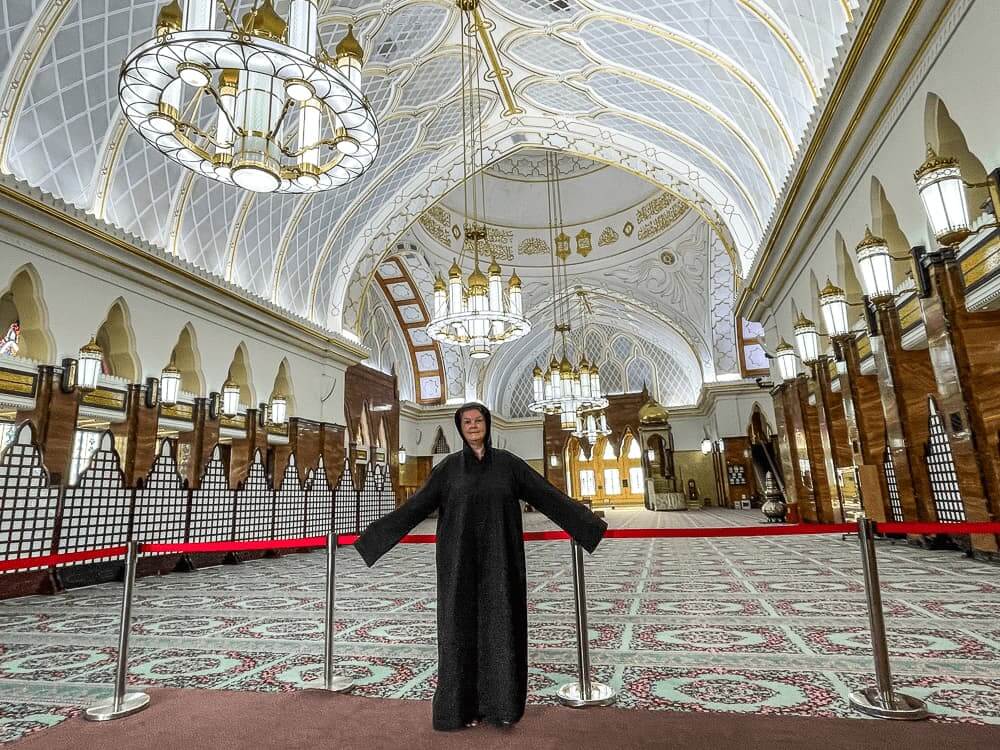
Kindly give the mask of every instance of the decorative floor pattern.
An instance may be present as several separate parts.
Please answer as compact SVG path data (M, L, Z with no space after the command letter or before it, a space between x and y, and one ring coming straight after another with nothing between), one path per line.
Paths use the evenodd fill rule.
M856 541L828 536L744 539L606 540L586 562L591 656L595 677L620 691L619 705L625 708L858 717L847 704L848 692L873 683L865 606ZM130 659L130 682L134 685L277 691L318 684L321 678L324 559L318 551L137 581ZM956 552L930 551L879 541L878 555L895 681L928 703L936 721L1000 722L1000 567L968 560ZM52 596L0 601L0 743L54 724L109 696L113 674L121 584L106 584ZM353 550L344 550L338 559L336 668L356 681L359 695L429 700L436 685L435 590L434 550L429 544L399 546L369 571ZM554 703L559 686L576 678L570 552L565 542L528 544L530 703ZM608 511L613 527L756 525L757 513L715 510L671 513ZM526 515L529 530L552 528L543 517ZM433 532L432 522L416 531Z

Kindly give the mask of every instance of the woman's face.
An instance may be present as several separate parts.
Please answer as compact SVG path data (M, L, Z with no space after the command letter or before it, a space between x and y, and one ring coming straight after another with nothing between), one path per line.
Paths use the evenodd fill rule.
M462 413L460 421L462 435L468 443L477 445L481 443L485 440L486 432L486 422L482 413L477 409L469 409Z

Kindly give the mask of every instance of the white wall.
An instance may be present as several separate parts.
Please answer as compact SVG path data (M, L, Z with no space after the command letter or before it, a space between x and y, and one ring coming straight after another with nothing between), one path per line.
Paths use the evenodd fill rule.
M348 344L343 346L320 333L301 329L270 312L240 301L239 296L222 289L214 290L187 275L160 264L148 263L135 254L103 247L98 240L85 247L34 225L30 209L14 204L11 209L23 212L24 224L11 219L0 226L0 295L6 290L19 270L30 263L41 283L39 293L47 313L48 329L54 339L58 361L76 354L101 325L113 303L120 298L127 306L143 381L147 377L159 377L184 326L190 323L194 330L206 392L221 389L234 354L241 341L247 348L254 404L269 400L281 360L287 358L296 407L292 416L344 423L344 373L349 363L363 358Z

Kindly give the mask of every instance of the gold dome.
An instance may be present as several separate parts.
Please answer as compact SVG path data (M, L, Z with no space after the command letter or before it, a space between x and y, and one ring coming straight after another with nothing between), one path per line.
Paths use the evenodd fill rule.
M488 287L488 279L481 271L477 265L468 278L468 285L470 290L477 289L484 289Z
M449 278L453 279L461 277L461 269L456 260L449 269Z
M658 426L667 425L669 421L669 414L668 409L651 398L639 409L639 423L645 426Z
M800 311L799 316L794 323L793 326L796 330L815 327L815 323L811 320L806 317L803 312Z
M353 33L353 25L349 25L346 33L337 45L335 51L336 57L346 56L355 58L360 61L363 59L363 49Z
M157 16L156 29L157 35L161 35L171 33L178 31L182 28L182 10L179 4L178 0L173 0L161 8Z
M509 280L509 286L512 288L519 288L522 286L522 282L520 278L514 270Z
M497 262L495 258L493 258L488 268L488 274L491 276L499 276L501 273L501 267Z
M833 284L831 280L827 277L826 285L819 293L819 298L822 299L830 297L843 295L845 290Z
M446 283L440 275L436 275L434 282L434 288L433 286L435 292L440 291L446 291Z
M255 10L247 11L242 20L243 28L253 35L277 41L284 41L287 24L275 10L271 0L264 0L263 4Z
M541 369L536 362L534 369L533 370L533 377L542 377L543 373Z

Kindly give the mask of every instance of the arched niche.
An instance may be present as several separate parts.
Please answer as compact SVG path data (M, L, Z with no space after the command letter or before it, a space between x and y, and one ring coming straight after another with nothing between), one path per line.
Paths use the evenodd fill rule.
M124 299L118 298L112 305L96 334L96 340L103 353L105 370L109 374L135 383L140 381L142 372L136 351L135 336L128 307Z
M912 263L910 259L911 243L902 231L898 222L896 213L888 199L885 191L880 181L873 175L871 183L871 204L872 222L871 229L874 234L885 239L891 254L898 258L907 258L907 260L892 260L893 281L895 286L904 281L911 271Z
M809 277L809 311L807 315L815 324L819 333L827 333L825 321L820 308L819 301L820 284L818 278L813 270L810 270Z
M181 374L181 390L200 397L205 395L205 381L201 367L201 360L195 331L191 323L187 323L181 331L176 343L171 352L171 361Z
M840 232L836 230L834 240L836 265L837 269L835 283L844 290L851 303L858 302L863 295L863 289L858 278L854 263L846 242Z
M290 371L290 367L287 358L283 358L279 365L273 384L270 395L272 399L277 393L286 397L286 411L289 416L296 414L295 407L295 398Z
M28 264L18 269L12 276L9 284L0 296L0 336L5 335L13 322L19 321L20 330L17 356L45 363L55 362L55 342L48 325L48 313L44 300L40 278L33 265Z
M244 342L240 342L236 349L228 370L228 375L240 388L240 403L255 409L257 403L254 389L249 356Z
M963 179L969 183L981 183L987 180L987 172L983 164L968 147L964 133L957 123L952 119L944 102L933 92L927 94L925 105L925 116L924 123L925 139L938 155L957 159ZM984 212L982 207L989 199L988 188L967 188L967 195L970 221L975 222Z

